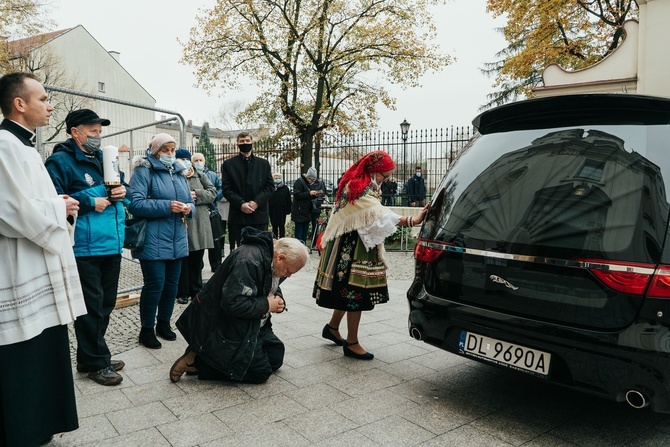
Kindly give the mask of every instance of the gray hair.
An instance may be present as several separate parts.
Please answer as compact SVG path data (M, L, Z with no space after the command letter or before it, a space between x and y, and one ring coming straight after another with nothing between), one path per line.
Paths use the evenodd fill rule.
M303 266L306 264L308 257L308 249L304 244L297 239L289 237L284 237L275 241L274 248L275 253L282 253L286 255L287 262L293 265L299 265Z

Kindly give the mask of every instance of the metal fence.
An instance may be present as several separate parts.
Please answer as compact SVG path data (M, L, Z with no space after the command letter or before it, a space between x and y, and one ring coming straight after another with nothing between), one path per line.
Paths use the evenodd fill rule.
M413 175L417 166L421 167L429 198L452 163L473 135L473 130L469 127L450 127L446 128L410 131L405 136L400 132L370 132L347 135L326 135L315 143L314 164L320 178L325 181L331 201L336 190L338 178L361 156L374 150L383 150L389 153L396 163L396 168L390 179L398 184L397 196L390 198L393 205L406 205L403 185ZM299 145L298 139L262 139L254 142L254 152L259 156L263 156L269 160L274 172L281 173L290 189L294 181L299 178L301 171ZM212 145L209 151L203 151L197 147L188 148L193 152L197 151L210 152L207 158L216 164L216 170L220 172L220 164L224 159L239 154L235 144Z

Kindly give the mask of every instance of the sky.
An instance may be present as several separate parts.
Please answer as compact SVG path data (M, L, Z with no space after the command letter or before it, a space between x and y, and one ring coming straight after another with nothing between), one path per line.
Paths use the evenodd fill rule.
M110 3L87 2L80 0L50 0L52 10L50 17L56 22L56 30L82 25L107 51L119 51L121 64L156 100L157 107L176 111L197 126L208 120L212 126L223 127L218 118L221 105L237 101L249 102L255 95L253 87L242 91L232 91L224 87L209 94L196 86L191 67L178 63L183 53L178 38L185 43L199 9L211 7L215 0L116 0ZM484 63L495 61L495 54L505 47L505 41L495 29L505 25L502 19L494 20L485 10L486 0L449 0L435 8L434 21L438 28L438 41L443 51L457 59L454 63L437 73L425 75L421 80L421 87L404 90L392 85L390 91L397 100L397 111L389 110L380 104L378 129L382 131L398 131L400 123L405 119L411 123L411 130L444 128L454 126L468 126L486 100L486 95L493 91L493 80L480 73Z

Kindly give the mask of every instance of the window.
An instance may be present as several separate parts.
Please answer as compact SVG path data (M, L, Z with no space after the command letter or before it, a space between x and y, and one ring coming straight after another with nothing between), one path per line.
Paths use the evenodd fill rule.
M580 171L576 176L578 178L589 180L597 182L601 180L604 172L605 163L594 160L587 159L582 167Z
M105 92L105 83L103 82L98 82L98 91L101 92Z

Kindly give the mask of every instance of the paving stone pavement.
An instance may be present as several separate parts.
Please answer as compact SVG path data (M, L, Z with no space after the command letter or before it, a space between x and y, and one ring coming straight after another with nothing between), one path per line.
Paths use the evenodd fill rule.
M179 334L176 342L164 342L161 350L151 350L138 346L138 307L134 306L114 311L107 338L114 355L126 362L123 383L116 387L102 387L74 370L80 429L56 436L49 446L172 446L176 447L261 446L404 446L551 447L670 446L670 417L593 397L453 355L410 338L407 329L407 303L405 297L414 270L410 253L389 253L391 301L362 316L360 342L376 356L373 361L360 361L343 357L341 348L321 338L320 334L331 313L314 305L311 293L318 253L313 253L307 266L282 285L289 311L273 317L273 328L286 345L285 365L264 385L199 382L195 376L186 376L177 384L170 383L167 371L187 346ZM186 306L176 305L175 318ZM206 265L205 276L211 276Z

